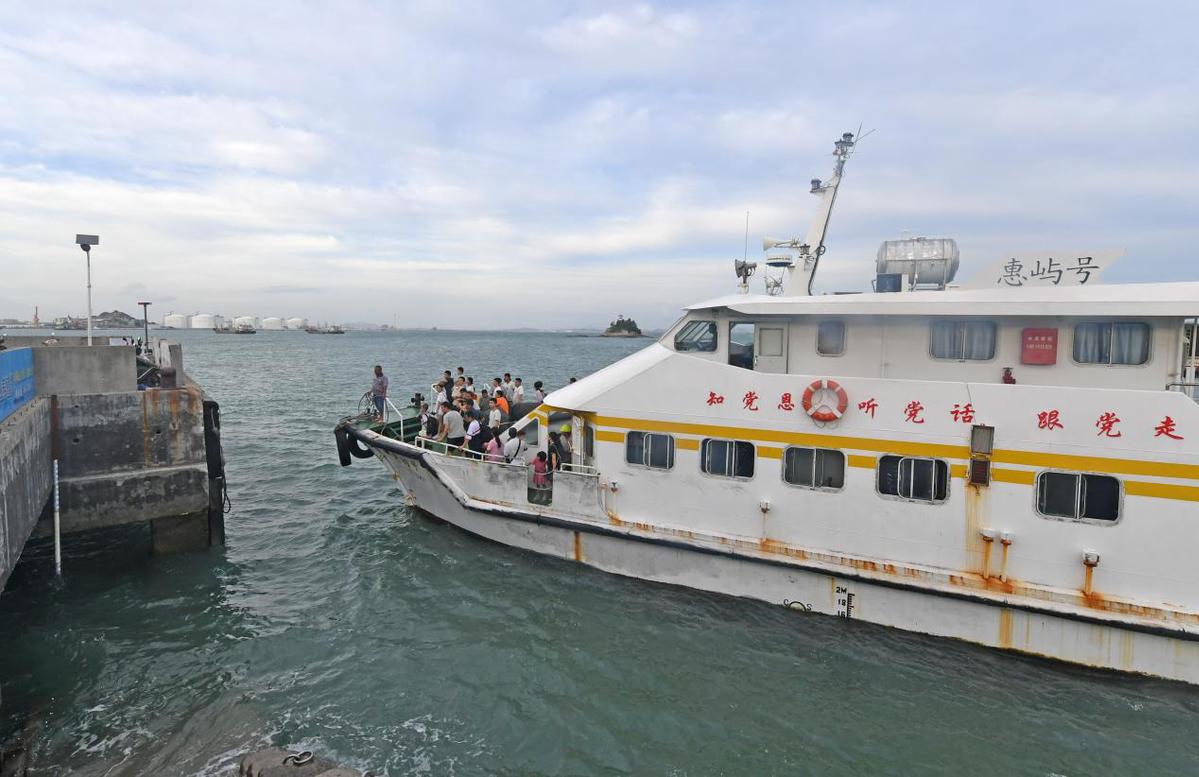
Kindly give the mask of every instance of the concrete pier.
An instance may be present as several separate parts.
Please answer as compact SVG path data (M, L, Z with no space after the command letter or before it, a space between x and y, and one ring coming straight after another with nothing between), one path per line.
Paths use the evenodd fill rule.
M28 537L52 535L53 506L50 499L53 461L59 462L62 535L132 523L150 523L155 552L179 551L223 543L223 512L224 478L217 407L182 371L182 348L162 340L155 347L159 367L173 371L179 387L138 390L139 367L132 346L58 344L32 347L33 394L0 423L0 589L4 584ZM69 569L69 543L65 543L64 566Z
M46 399L35 399L0 423L0 590L2 590L51 493L52 475L50 402Z

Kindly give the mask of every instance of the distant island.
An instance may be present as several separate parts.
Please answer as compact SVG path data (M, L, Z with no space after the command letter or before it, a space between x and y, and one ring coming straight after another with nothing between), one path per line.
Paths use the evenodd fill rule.
M630 318L625 318L619 314L617 319L611 323L603 333L604 337L641 337L642 333L634 320Z

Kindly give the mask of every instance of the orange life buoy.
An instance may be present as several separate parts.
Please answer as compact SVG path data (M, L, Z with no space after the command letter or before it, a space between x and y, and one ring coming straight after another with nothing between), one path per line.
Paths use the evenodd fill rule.
M842 417L848 406L848 396L844 389L836 382L830 379L818 379L810 384L803 393L802 400L802 407L809 417L818 422L828 422L836 420ZM813 397L816 392L826 389L835 392L837 399L836 408L831 408L826 405L819 405L813 406Z

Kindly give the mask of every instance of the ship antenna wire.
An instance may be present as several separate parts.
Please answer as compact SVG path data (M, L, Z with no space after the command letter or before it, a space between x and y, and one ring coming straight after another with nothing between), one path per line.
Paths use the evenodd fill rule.
M853 144L845 155L840 158L836 167L837 185L833 192L832 199L826 215L819 245L814 249L815 263L808 277L807 290L808 296L812 296L812 287L820 259L826 249L824 243L837 195L839 191L845 163L856 150L857 145L865 135L860 135L862 123L859 123L859 135L855 136ZM871 134L876 130L872 129L865 134Z
M747 209L745 220L745 239L743 253L743 261L747 261L748 245L749 219L750 213Z

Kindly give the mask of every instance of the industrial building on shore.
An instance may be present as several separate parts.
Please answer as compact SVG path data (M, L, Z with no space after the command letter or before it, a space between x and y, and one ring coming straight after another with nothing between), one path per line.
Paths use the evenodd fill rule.
M256 329L273 330L305 330L308 325L307 319L302 317L292 317L288 318L271 316L260 319L250 315L239 316L229 319L220 315L205 313L184 314L172 312L163 317L163 326L174 329L207 329L224 328L230 321L234 326L245 325Z

